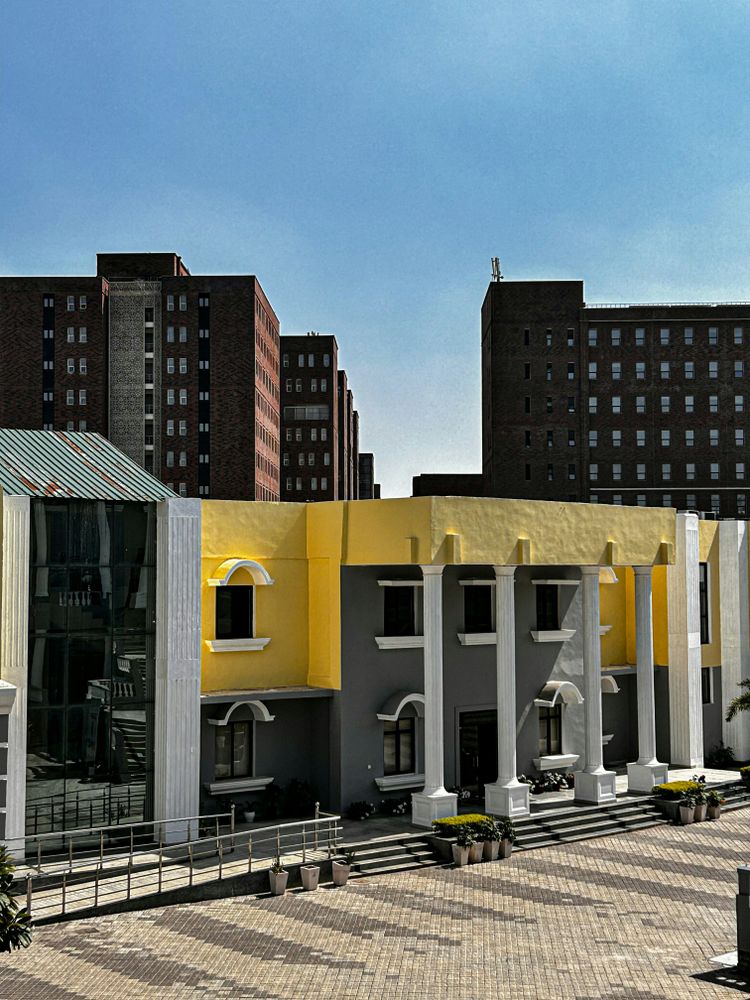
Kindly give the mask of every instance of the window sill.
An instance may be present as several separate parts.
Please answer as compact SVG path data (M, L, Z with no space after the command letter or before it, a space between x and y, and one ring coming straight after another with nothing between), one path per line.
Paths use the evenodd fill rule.
M464 646L483 645L496 645L496 632L479 632L477 633L457 633L459 643Z
M600 625L599 632L600 636L603 636L609 633L613 626L611 625Z
M211 652L217 653L226 652L233 652L256 651L264 649L270 641L270 638L241 638L237 639L223 639L205 640L205 643Z
M274 781L274 777L264 776L253 777L249 776L241 778L221 779L208 784L207 786L209 793L213 796L220 796L243 792L258 791L263 789L269 785Z
M374 778L374 780L380 791L388 791L422 787L424 786L424 774L409 773L405 774L392 775Z
M424 635L416 635L414 636L378 636L374 638L380 650L424 648Z
M577 763L579 759L579 755L575 754L559 754L540 757L533 760L533 762L539 771L554 770L562 768L570 767Z
M545 631L531 630L530 635L535 642L564 642L570 640L575 634L576 630L570 629L560 629L558 630L551 630Z

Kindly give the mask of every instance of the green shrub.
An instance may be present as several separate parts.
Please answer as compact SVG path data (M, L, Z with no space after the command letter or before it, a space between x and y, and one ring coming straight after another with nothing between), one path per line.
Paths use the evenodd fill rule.
M473 832L472 827L465 825L460 825L455 828L457 846L462 847L470 847L477 842Z
M740 768L739 769L740 775L742 780L747 782L750 781L750 766L745 766Z
M695 795L700 789L700 784L696 781L674 781L655 785L652 789L652 794L662 799L669 800L680 800L686 795Z

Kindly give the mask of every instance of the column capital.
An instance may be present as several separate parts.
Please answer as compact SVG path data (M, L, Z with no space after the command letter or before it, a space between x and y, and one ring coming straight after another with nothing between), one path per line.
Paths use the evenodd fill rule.
M442 575L445 565L422 564L420 567L424 576L435 576Z
M582 576L596 575L598 577L602 567L598 565L585 565L579 567Z
M494 565L493 567L496 577L513 577L518 566L512 565Z
M639 575L652 575L653 565L642 565L640 566L632 566L633 572Z

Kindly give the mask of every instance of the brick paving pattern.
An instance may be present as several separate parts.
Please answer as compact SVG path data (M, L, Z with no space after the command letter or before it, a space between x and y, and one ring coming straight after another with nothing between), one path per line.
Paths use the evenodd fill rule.
M247 897L176 906L39 928L29 950L0 958L0 1000L163 1000L288 1000L377 997L547 1000L645 1000L750 996L750 984L734 982L710 965L710 957L735 948L734 903L737 865L749 861L750 810L743 810L688 828L665 827L514 855L511 860L459 869L436 868L359 880L344 888L292 893L283 898Z

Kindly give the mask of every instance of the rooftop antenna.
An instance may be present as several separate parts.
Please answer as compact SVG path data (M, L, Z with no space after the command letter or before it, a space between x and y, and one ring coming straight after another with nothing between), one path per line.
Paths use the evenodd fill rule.
M492 281L499 281L503 279L503 275L501 271L499 258L495 257L491 258L492 274Z

